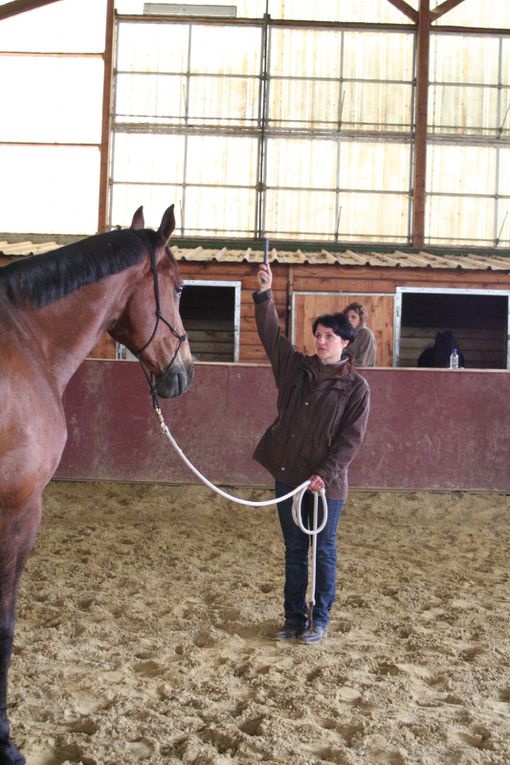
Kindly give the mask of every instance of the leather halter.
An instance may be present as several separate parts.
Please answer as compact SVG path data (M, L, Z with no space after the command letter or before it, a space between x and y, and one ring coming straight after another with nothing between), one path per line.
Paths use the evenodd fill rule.
M187 333L180 335L177 331L163 315L161 309L159 283L156 258L155 252L151 252L151 270L153 275L153 279L155 300L155 311L156 319L154 328L148 340L140 349L132 351L139 361L150 388L154 407L157 406L157 397L155 381L155 375L148 370L142 356L143 353L153 341L157 331L160 321L166 325L172 334L178 341L176 349L170 361L161 374L160 377L165 375L174 362L182 344L187 338Z

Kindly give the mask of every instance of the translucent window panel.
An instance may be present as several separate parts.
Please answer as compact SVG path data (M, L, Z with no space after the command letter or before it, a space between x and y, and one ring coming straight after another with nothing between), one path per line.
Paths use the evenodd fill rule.
M257 169L258 143L256 138L214 136L188 137L186 165L186 182L200 184L227 185L248 186L255 187L257 179L256 175Z
M429 144L427 151L427 191L432 193L494 195L496 187L496 149L489 147L457 145L453 144L443 145Z
M184 219L185 223L184 234L191 235L195 234L217 236L254 236L254 231L256 208L256 200L255 193L250 189L192 188L188 187L186 191L185 210Z
M455 25L481 27L487 28L491 27L498 28L510 28L510 3L506 0L464 0L459 5L443 15L434 25Z
M342 97L342 126L346 128L362 128L382 132L386 130L399 130L409 132L412 118L412 86L384 83L354 82L344 82Z
M259 83L258 78L212 77L192 76L189 82L189 120L207 125L227 125L250 126L257 120Z
M413 60L414 36L410 34L382 32L345 32L344 37L343 68L342 75L347 78L407 81L411 82L413 75Z
M235 5L237 9L237 18L262 18L266 10L266 0L235 0Z
M190 66L190 72L195 73L259 75L260 69L261 41L261 29L256 27L224 26L197 26L192 27Z
M436 35L432 34L430 44L430 80L437 82L481 84L497 84L499 80L499 70L500 42L498 38L490 37L443 35Z
M43 52L100 52L104 51L106 11L106 3L102 0L66 0L66 2L56 2L2 20L0 24L0 50Z
M391 194L371 194L342 192L339 199L340 207L338 234L339 239L350 240L361 239L365 241L399 241L406 240L408 231L409 201L407 195Z
M501 41L501 82L503 85L510 86L510 38L503 38Z
M323 30L285 29L272 28L270 35L270 76L317 77L338 78L340 74L342 43L342 32Z
M170 122L183 122L186 114L186 105L187 83L185 76L158 75L152 74L145 75L127 74L118 74L116 81L115 108L117 119L126 123L137 124L145 122L152 122L156 124L164 124Z
M112 203L110 215L110 226L128 227L131 223L133 215L140 205L143 205L146 226L155 229L159 227L163 213L171 204L175 204L176 234L180 233L181 225L182 195L182 188L177 186L131 185L118 183L113 185Z
M498 194L510 197L510 148L499 148L497 156L498 156L499 169L498 174Z
M428 120L431 130L435 132L446 132L462 134L494 134L498 129L501 118L498 112L498 92L496 88L471 87L465 87L458 85L445 86L431 85L429 89L429 109Z
M279 80L271 79L269 89L269 103L268 114L269 122L272 127L317 128L315 129L336 128L338 124L340 111L339 88L339 83L335 81L293 80Z
M0 140L23 142L99 142L101 137L102 108L103 66L101 59L91 58L85 59L75 58L37 57L0 56L0 80L2 84L3 107L0 122Z
M348 189L400 191L408 192L410 184L410 148L408 144L373 142L353 142L347 141L341 144L339 166L340 170L339 179L339 187Z
M274 190L269 189L266 196L265 227L268 234L284 238L304 239L311 238L330 238L334 236L335 224L336 196L334 192L329 192Z
M190 28L188 24L174 24L136 23L122 22L118 25L117 46L117 60L116 65L119 71L146 72L160 72L181 73L187 71Z
M484 245L493 243L494 237L495 204L494 199L465 197L428 196L426 202L425 232L426 242L431 243Z
M185 141L184 136L159 134L116 133L113 145L113 158L112 169L114 181L125 182L168 183L182 183L184 172Z
M270 139L267 145L267 162L266 181L268 186L336 189L337 161L337 145L335 141Z
M510 88L505 88L500 90L501 104L500 108L499 125L498 131L501 136L508 137L510 134Z
M97 231L100 155L97 147L54 147L0 146L0 166L2 170L2 184L9 192L3 194L0 210L0 230L7 232L58 233L65 234L90 234Z
M499 200L497 207L496 236L498 241L497 244L501 247L507 248L510 247L510 199Z
M269 12L272 18L276 18L332 21L363 22L409 23L409 18L400 12L386 0L334 0L285 0L269 0ZM414 0L410 2L414 5Z

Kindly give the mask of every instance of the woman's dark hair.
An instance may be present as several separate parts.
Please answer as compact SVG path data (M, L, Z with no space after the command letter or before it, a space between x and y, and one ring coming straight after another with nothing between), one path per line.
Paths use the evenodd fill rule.
M333 333L345 340L353 341L355 337L355 331L346 315L342 313L335 313L333 314L327 314L317 317L312 324L312 330L315 335L318 324L333 330Z

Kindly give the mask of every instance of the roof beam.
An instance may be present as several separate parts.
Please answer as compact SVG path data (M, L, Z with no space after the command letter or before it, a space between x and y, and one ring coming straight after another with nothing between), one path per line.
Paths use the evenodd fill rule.
M418 12L404 0L387 0L389 2L405 15L409 18L416 24L418 21Z
M12 1L0 6L0 20L22 13L26 11L33 10L40 7L60 0L14 0Z
M112 117L113 58L113 50L115 30L115 0L107 0L106 16L104 62L103 87L102 122L102 133L100 151L99 205L98 210L98 232L107 231L108 202L109 190L109 171L112 129L111 125Z
M416 106L415 117L414 168L413 187L414 191L412 223L412 245L417 248L422 248L424 244L425 214L425 196L427 135L428 111L429 50L430 40L430 5L429 0L420 0L417 40Z
M433 22L439 18L463 2L465 0L445 0L438 5L435 9L431 10L431 15Z

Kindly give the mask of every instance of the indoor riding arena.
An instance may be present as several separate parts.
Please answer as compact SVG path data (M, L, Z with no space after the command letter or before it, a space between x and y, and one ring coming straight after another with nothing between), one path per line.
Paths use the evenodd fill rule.
M141 0L16 0L0 4L0 65L7 113L0 123L0 156L6 197L0 208L0 376L4 400L0 417L0 765L508 765L510 759L510 9L507 0L223 0L222 4L146 3ZM326 638L317 644L273 638L283 623L285 553L271 475L252 456L262 436L280 414L275 378L257 330L252 293L260 289L257 273L265 260L271 267L280 331L300 352L315 355L314 319L362 303L376 346L375 363L358 367L370 390L370 411L364 441L349 467L349 490L337 531L336 595ZM105 242L99 261L130 237L147 243L149 253L77 279L77 266ZM422 361L446 331L455 336L459 364ZM15 546L29 524L35 538L17 588L10 585L28 544ZM19 290L35 273L47 291L36 306ZM74 282L56 290L57 267L68 255ZM29 476L44 483L43 509L29 500ZM193 368L172 372L187 353Z

